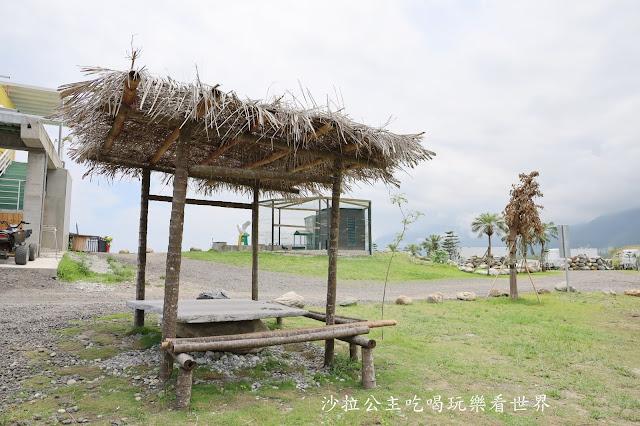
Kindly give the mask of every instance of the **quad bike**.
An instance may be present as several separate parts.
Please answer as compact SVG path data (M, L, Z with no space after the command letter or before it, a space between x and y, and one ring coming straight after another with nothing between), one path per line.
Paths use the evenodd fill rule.
M7 259L10 252L15 252L15 263L19 265L25 265L29 261L35 260L37 254L38 244L26 244L26 239L32 234L32 230L21 229L23 224L29 224L26 222L22 221L18 224L11 224L5 221L0 221L0 224L5 224L8 228L4 230L0 230L0 259Z

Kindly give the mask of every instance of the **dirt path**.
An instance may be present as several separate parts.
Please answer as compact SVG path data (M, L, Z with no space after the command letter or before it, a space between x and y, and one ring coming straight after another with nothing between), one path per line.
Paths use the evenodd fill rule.
M251 298L251 269L182 258L180 298L195 298L200 292L219 288L227 290L232 297ZM271 300L288 291L294 291L303 296L309 305L322 306L326 300L326 278L306 277L260 270L259 279L259 299ZM387 289L387 300L392 301L400 295L407 295L416 300L426 299L430 293L441 292L447 298L453 298L457 292L471 291L481 296L488 294L493 278L479 277L475 278L429 281L391 282ZM570 282L572 286L583 292L599 292L607 288L619 293L631 288L640 288L640 274L627 274L615 271L571 271ZM378 302L382 301L383 283L378 281L347 281L343 280L338 283L338 300L348 297L354 297L362 302ZM147 298L162 298L164 279L159 278L166 273L165 266L166 254L154 253L147 256L147 279L152 285L147 287ZM555 276L533 277L536 287L552 290L556 284L565 280L563 273ZM117 254L113 255L119 262L136 266L136 256L132 254L126 255ZM521 292L533 291L528 277L520 275L519 280L519 288ZM496 283L495 288L508 290L507 277L500 277Z

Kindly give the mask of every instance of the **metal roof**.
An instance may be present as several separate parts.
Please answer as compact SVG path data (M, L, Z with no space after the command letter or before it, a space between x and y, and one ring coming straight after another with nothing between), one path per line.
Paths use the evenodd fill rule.
M52 114L54 109L61 103L60 94L54 89L45 88L20 84L4 81L0 81L0 83L4 88L9 98L17 110L24 114L33 115L41 117L46 117ZM60 121L48 120L42 120L47 124L58 124Z

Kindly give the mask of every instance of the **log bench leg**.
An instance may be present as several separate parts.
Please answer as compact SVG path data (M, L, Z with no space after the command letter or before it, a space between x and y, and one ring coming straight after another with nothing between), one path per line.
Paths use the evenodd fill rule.
M283 324L283 318L281 317L277 317L277 324L278 326L282 326Z
M176 392L175 409L182 411L189 411L190 407L190 403L192 388L193 370L190 370L180 367L176 386Z
M362 384L365 389L372 389L376 387L376 382L375 375L373 354L373 350L362 347Z
M349 345L350 355L350 359L354 361L358 361L359 360L358 349L358 345L354 343L350 343Z

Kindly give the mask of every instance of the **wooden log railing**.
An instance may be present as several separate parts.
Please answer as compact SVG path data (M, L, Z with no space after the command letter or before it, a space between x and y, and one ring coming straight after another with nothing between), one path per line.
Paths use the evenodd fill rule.
M222 351L236 349L248 349L285 344L332 339L338 339L349 343L351 358L357 360L358 354L357 347L361 347L362 361L362 384L365 389L375 388L376 384L373 357L373 350L376 346L376 341L362 336L368 333L371 328L398 325L396 320L387 320L369 321L343 317L337 317L337 321L350 321L331 325L289 330L276 330L242 334L188 338L168 338L163 341L161 346L167 355L180 365L176 388L176 409L185 411L189 411L193 376L193 370L199 365L185 352L216 351ZM317 317L323 313L311 311L311 318L325 321Z

